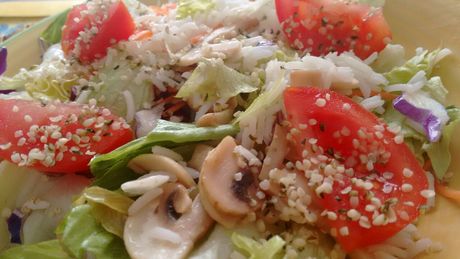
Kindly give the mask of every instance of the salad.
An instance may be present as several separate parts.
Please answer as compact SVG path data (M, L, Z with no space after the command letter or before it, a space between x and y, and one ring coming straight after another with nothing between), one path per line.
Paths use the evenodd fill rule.
M150 6L134 0L91 0L59 15L41 35L41 44L45 47L41 64L22 69L12 76L0 76L0 258L240 258L263 259L290 258L410 258L442 251L442 243L423 236L417 227L419 217L431 212L438 194L458 200L458 192L449 188L450 142L460 116L460 109L446 103L448 91L434 71L441 61L452 53L449 49L417 49L414 54L406 53L404 46L392 43L392 32L382 12L383 1L345 0L179 0ZM7 47L0 50L0 75L6 70Z

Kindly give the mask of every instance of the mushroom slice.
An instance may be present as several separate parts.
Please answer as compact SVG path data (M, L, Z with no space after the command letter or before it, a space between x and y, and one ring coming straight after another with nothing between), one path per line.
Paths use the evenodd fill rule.
M229 136L222 140L220 144L213 150L208 155L202 166L202 170L200 174L199 188L203 205L210 215L217 221L223 225L229 227L234 225L244 218L248 213L252 212L257 205L257 199L254 197L257 190L256 180L252 173L241 169L238 165L238 157L233 153L236 146L235 140ZM235 174L242 174L237 182Z
M185 258L192 249L195 242L205 235L212 226L214 221L208 215L204 209L198 195L193 201L190 208L183 214L179 213L175 210L176 204L183 197L185 187L177 183L169 183L164 185L162 195L151 202L136 214L129 216L126 222L124 232L124 239L125 245L130 256L134 259L180 259Z
M161 172L171 173L175 175L178 181L188 188L196 185L192 177L186 170L184 167L172 159L168 157L159 155L151 154L144 154L136 157L129 162L128 167L138 173L154 172L158 172L158 174L162 174Z
M228 110L220 111L221 112L208 113L199 118L196 122L197 127L212 127L229 123L233 118L233 110L227 109Z
M286 137L287 133L285 128L277 124L275 127L273 139L269 147L268 148L266 156L263 162L262 168L259 175L259 180L269 179L268 175L270 171L275 168L282 168L284 160L288 152L288 145Z
M195 148L192 157L188 163L189 166L197 170L201 171L202 165L204 162L208 154L213 148L214 147L202 144L198 144Z

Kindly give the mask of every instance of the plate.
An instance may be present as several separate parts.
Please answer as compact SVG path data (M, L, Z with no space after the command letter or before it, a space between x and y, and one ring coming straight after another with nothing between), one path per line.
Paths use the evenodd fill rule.
M448 103L460 106L460 0L388 0L385 9L385 15L394 34L394 42L405 46L408 56L412 55L417 47L432 49L440 47L447 47L453 51L454 55L443 61L440 69L435 69L435 74L440 75L449 90ZM422 258L441 258L450 259L459 258L460 239L458 237L460 230L460 205L443 198L437 196L435 209L420 218L419 227L422 233L436 241L442 242L444 247L442 252L426 256ZM50 17L36 24L27 30L15 36L4 43L8 48L8 69L5 75L12 75L22 67L27 67L40 62L40 49L37 40L40 34L54 18ZM458 173L451 183L452 187L460 189L460 158L460 142L460 138L453 138L452 149L453 159L450 171ZM456 129L456 133L460 135L460 127Z

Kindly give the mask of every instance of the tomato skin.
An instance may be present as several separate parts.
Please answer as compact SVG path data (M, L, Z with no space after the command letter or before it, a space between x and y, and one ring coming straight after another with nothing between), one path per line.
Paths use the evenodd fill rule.
M85 172L89 170L88 163L96 154L107 153L128 142L134 138L133 131L125 125L124 120L109 113L107 109L85 106L76 104L50 103L45 106L39 102L24 100L0 100L0 144L5 145L0 151L0 157L14 163L31 167L40 171L56 173L64 173ZM56 151L48 153L52 158L53 164L47 164L40 159L27 164L14 161L13 157L15 153L29 156L32 149L42 151L46 150L46 145ZM62 148L58 148L58 141L67 141L62 144ZM67 138L67 134L72 134L71 139ZM117 127L111 127L117 122ZM92 119L95 123L89 124Z
M279 20L282 24L283 31L289 42L292 47L299 50L308 52L316 56L324 55L330 52L336 52L341 53L345 51L353 50L356 55L362 59L369 57L374 52L379 52L384 49L391 38L391 32L381 9L373 9L368 5L335 0L276 0L276 7Z
M78 50L75 54L82 63L89 63L99 58L104 57L107 53L107 49L117 42L126 40L134 33L136 26L128 10L122 0L115 3L111 3L105 12L96 13L95 15L91 14L82 14L88 12L88 4L83 4L76 6L69 12L62 34L62 39L61 43L63 51L66 55L70 55L75 49L78 43ZM88 42L80 37L80 33L85 33L92 28L96 28L92 36L90 36ZM103 22L97 22L97 20L103 20ZM106 18L104 19L105 14Z
M395 135L387 130L382 132L381 138L376 137L377 128L386 126L376 116L348 98L330 90L313 87L300 88L290 87L285 92L284 97L287 119L294 128L299 129L301 125L308 125L306 129L302 129L299 134L293 136L295 153L289 160L296 161L303 159L301 153L305 150L312 150L308 143L309 139L313 138L317 140L317 146L325 150L324 155L342 161L346 168L353 168L354 172L353 177L343 172L340 181L334 181L332 192L319 196L314 195L314 205L323 210L334 212L339 217L335 220L323 216L320 223L328 226L328 230L335 229L336 233L342 228L346 227L349 233L347 236L337 234L336 238L345 251L349 252L359 248L382 242L398 232L418 217L420 206L426 203L426 198L422 197L421 191L428 189L428 182L424 171L410 150L404 143L398 145L395 141ZM372 205L370 193L382 203L398 200L395 204L390 206L397 216L395 222L377 226L372 225L373 217L373 212L366 211L366 205ZM374 145L378 151L382 148L391 155L386 162L377 160L371 171L361 163L347 165L350 157L368 154L368 149L365 153L358 148L370 147ZM365 228L360 225L359 220L351 220L346 213L353 208L370 221L370 228ZM350 201L350 193L342 193L350 185L356 192L352 195L357 195L359 203L354 205ZM358 188L356 182L363 179L373 184L372 190ZM353 138L368 143L356 147L353 143ZM403 176L403 169L410 169L413 173L412 177ZM402 191L402 184L411 184L412 191ZM345 127L349 130L338 138L336 132L341 130ZM321 107L316 103L319 98L326 100L325 106ZM390 180L382 176L385 172L394 173ZM360 138L359 129L368 133L365 139ZM315 120L316 124L312 126L311 119ZM391 191L386 193L383 189Z

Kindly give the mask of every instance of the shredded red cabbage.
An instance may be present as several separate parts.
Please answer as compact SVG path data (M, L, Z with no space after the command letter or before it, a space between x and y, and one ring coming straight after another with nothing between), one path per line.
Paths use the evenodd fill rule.
M7 65L7 49L2 47L0 50L0 75L4 73L6 71Z
M21 232L22 224L23 214L16 210L8 217L7 221L8 229L8 230L10 234L10 242L13 243L17 244L21 244Z
M425 134L430 142L437 142L441 136L441 131L442 125L441 119L434 115L430 110L419 108L412 104L401 95L393 100L393 105L398 111L423 127Z

